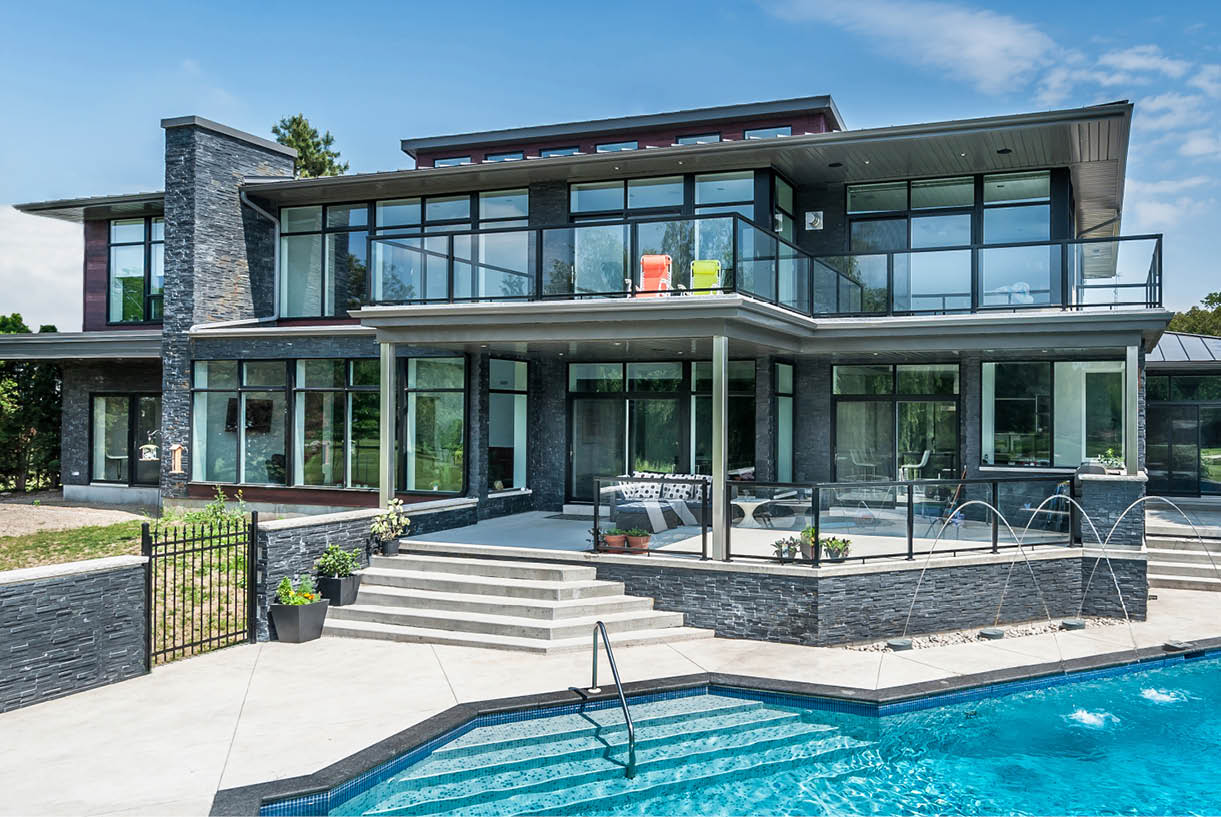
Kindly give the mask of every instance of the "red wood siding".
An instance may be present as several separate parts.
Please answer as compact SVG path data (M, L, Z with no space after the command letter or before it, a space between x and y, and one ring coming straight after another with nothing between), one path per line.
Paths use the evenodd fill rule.
M636 140L641 149L650 146L668 146L676 143L677 137L719 132L723 140L742 140L744 130L769 127L791 126L793 134L822 133L829 129L823 113L816 112L803 115L762 118L730 122L718 121L687 124L679 128L669 127L663 130L586 134L571 138L559 137L542 142L510 143L419 152L416 165L429 168L438 159L469 155L474 163L482 161L486 154L522 151L526 157L538 156L542 149L578 146L582 153L596 153L596 144Z
M105 220L84 221L83 314L82 327L84 331L106 330L107 306L108 239L109 222Z

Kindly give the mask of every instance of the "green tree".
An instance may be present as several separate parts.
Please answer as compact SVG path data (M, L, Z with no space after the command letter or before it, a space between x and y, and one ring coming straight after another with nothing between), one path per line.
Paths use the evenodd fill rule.
M30 488L53 487L59 483L60 427L62 386L60 369L56 364L31 361L0 361L0 486L23 492ZM0 315L0 334L21 334L31 332L19 313ZM40 333L57 331L54 326L44 325L39 328Z
M1194 306L1185 312L1177 312L1170 322L1168 328L1172 331L1215 336L1221 336L1221 291L1208 294L1203 298L1200 306Z
M350 165L346 162L339 163L340 152L332 148L335 139L329 131L320 136L317 129L312 126L302 113L290 117L282 118L279 123L272 126L272 132L279 143L297 150L296 167L296 175L304 178L341 175L347 171Z

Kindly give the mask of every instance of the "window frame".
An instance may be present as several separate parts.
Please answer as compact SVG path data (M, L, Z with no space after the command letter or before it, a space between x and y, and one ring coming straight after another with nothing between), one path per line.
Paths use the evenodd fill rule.
M300 207L320 207L320 226L318 230L280 231L280 239L302 236L319 235L319 257L320 283L319 314L305 315L280 316L291 320L306 319L326 319L347 317L347 309L340 311L335 303L328 312L326 305L328 296L334 293L329 279L333 273L327 267L327 237L332 234L365 232L365 250L364 303L369 301L371 277L369 254L369 239L374 235L375 201L349 201L307 205L296 205L280 208L278 215L282 226L284 220L283 211ZM366 222L364 226L328 227L328 217L330 208L357 208L363 206L366 212ZM282 279L286 270L281 269L276 272ZM286 254L280 248L281 264ZM282 302L283 291L276 294ZM284 287L282 280L276 283Z
M302 357L287 360L291 395L288 408L291 421L290 438L293 471L288 486L294 488L333 490L378 490L377 486L369 487L352 485L351 470L351 448L352 442L350 421L353 396L357 394L380 393L380 385L359 385L354 382L354 364L359 361L377 361L377 358L336 358ZM304 467L304 439L298 439L296 417L298 396L309 393L330 393L343 395L343 440L344 464L342 485L311 485L296 479L297 466ZM319 360L338 362L343 364L343 384L339 386L305 386L298 383L297 370L299 362Z
M719 131L709 131L711 132L679 135L675 137L675 145L689 145L712 144L723 141L722 133Z
M596 143L594 149L594 153L609 153L633 151L639 150L639 139L629 139L620 141Z
M164 215L149 215L141 217L118 218L107 219L106 288L106 326L162 325L164 318L164 280L165 276L164 257L164 234L165 220ZM143 273L142 318L138 320L113 320L110 307L110 295L113 279L113 248L123 246L143 246ZM143 223L143 237L141 241L113 241L114 222L132 221L142 217ZM162 273L163 279L162 292L155 295L151 293L153 248L155 244L162 247ZM152 226L155 221L162 223L162 238L153 240ZM153 313L152 305L156 300L161 302L161 317L150 317Z
M526 484L519 486L515 485L508 488L496 489L491 485L491 470L489 466L487 475L488 479L487 490L491 493L498 493L502 491L524 491L529 489L529 443L530 439L529 426L529 393L530 361L508 357L489 356L487 360L489 377L488 394L504 394L525 396L526 404L527 420L523 444L526 452ZM492 386L490 378L492 360L524 365L526 374L526 385L520 389L499 388ZM488 418L489 425L491 420L491 401L489 396L488 407ZM488 446L490 460L490 431Z
M979 460L978 466L982 469L1013 469L1047 471L1062 473L1073 473L1078 466L1055 466L1056 454L1056 436L1055 432L1056 420L1056 363L1119 363L1125 366L1123 374L1126 382L1126 360L1117 358L1104 358L1044 359L980 359L978 370L980 419ZM986 364L1041 364L1049 367L1050 375L1050 386L1048 396L1048 411L1049 459L1047 465L996 464L983 461L984 453L983 419L986 408L983 386L983 369ZM1123 409L1125 419L1121 426L1121 436L1123 448L1126 452L1129 445L1140 443L1127 440L1126 395ZM995 435L995 406L993 412L993 432Z
M743 140L760 140L772 138L791 137L793 132L791 124L783 125L758 126L756 127L743 129ZM764 136L751 135L765 131L784 131L787 130L787 133L774 133Z
M433 158L431 167L436 168L458 167L473 164L471 154L463 156L452 156Z
M963 466L963 442L964 420L962 412L963 386L963 367L960 361L939 359L914 363L888 363L871 360L844 360L832 364L830 393L831 399L830 424L830 478L832 482L839 482L837 448L838 416L838 405L840 401L857 402L887 402L891 404L891 418L894 431L892 456L896 474L884 481L899 481L901 472L899 450L899 404L913 402L925 403L952 402L955 406L956 432L954 470L960 473ZM909 394L899 392L899 366L955 366L958 371L957 390L953 395L935 394ZM883 394L836 394L834 387L836 366L888 366L890 370L890 392Z
M517 150L494 152L485 152L482 163L492 163L524 160L525 156L524 150L519 149Z
M771 408L774 426L772 451L776 482L781 482L780 465L781 461L780 412L781 401L785 399L789 401L790 420L789 437L789 458L790 483L796 478L796 453L795 449L796 425L793 421L796 412L797 382L797 368L794 359L773 359L771 366L772 384ZM780 386L779 369L782 365L790 369L789 386L788 391L783 391Z
M470 409L472 368L470 364L471 356L465 353L453 354L415 355L396 359L396 442L396 493L445 497L466 495L469 488L470 440ZM408 405L407 394L412 393L454 393L461 392L463 396L462 418L463 422L462 444L463 460L461 471L461 487L455 491L436 491L406 487L407 457L406 435L410 432L407 422ZM411 359L419 360L438 359L461 359L463 363L463 385L459 388L408 388L408 366Z
M154 391L89 391L88 396L88 429L87 440L88 480L89 484L113 485L131 487L157 487L160 483L160 456L162 448L159 442L158 479L153 482L138 482L135 477L136 447L135 428L139 402L141 398L155 397L160 405L163 393ZM109 480L98 477L94 472L94 445L95 441L94 426L94 407L96 398L114 398L125 396L128 400L127 428L128 480ZM160 433L161 421L158 417L158 434Z
M579 145L571 145L569 146L541 148L539 154L539 158L557 158L566 156L579 155L581 151Z

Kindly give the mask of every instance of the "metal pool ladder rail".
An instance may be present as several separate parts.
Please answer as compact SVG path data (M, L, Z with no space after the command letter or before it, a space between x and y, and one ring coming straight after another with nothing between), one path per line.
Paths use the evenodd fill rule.
M598 682L598 637L600 632L617 690L618 696L624 716L628 735L629 757L625 772L628 779L636 777L636 743L634 726L626 699L623 692L622 685L604 621L598 620L595 625L593 632L592 653L592 674L591 685L587 692L595 694L601 692Z

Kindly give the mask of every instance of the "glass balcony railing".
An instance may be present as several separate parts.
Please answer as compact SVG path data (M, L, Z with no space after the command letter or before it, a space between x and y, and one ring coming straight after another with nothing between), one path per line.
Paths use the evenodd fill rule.
M813 257L785 239L735 213L715 214L524 229L506 229L446 234L374 235L369 240L369 291L374 305L611 297L673 297L737 292L808 316L843 315L936 314L1034 308L1076 308L1161 305L1161 236L1144 236Z

